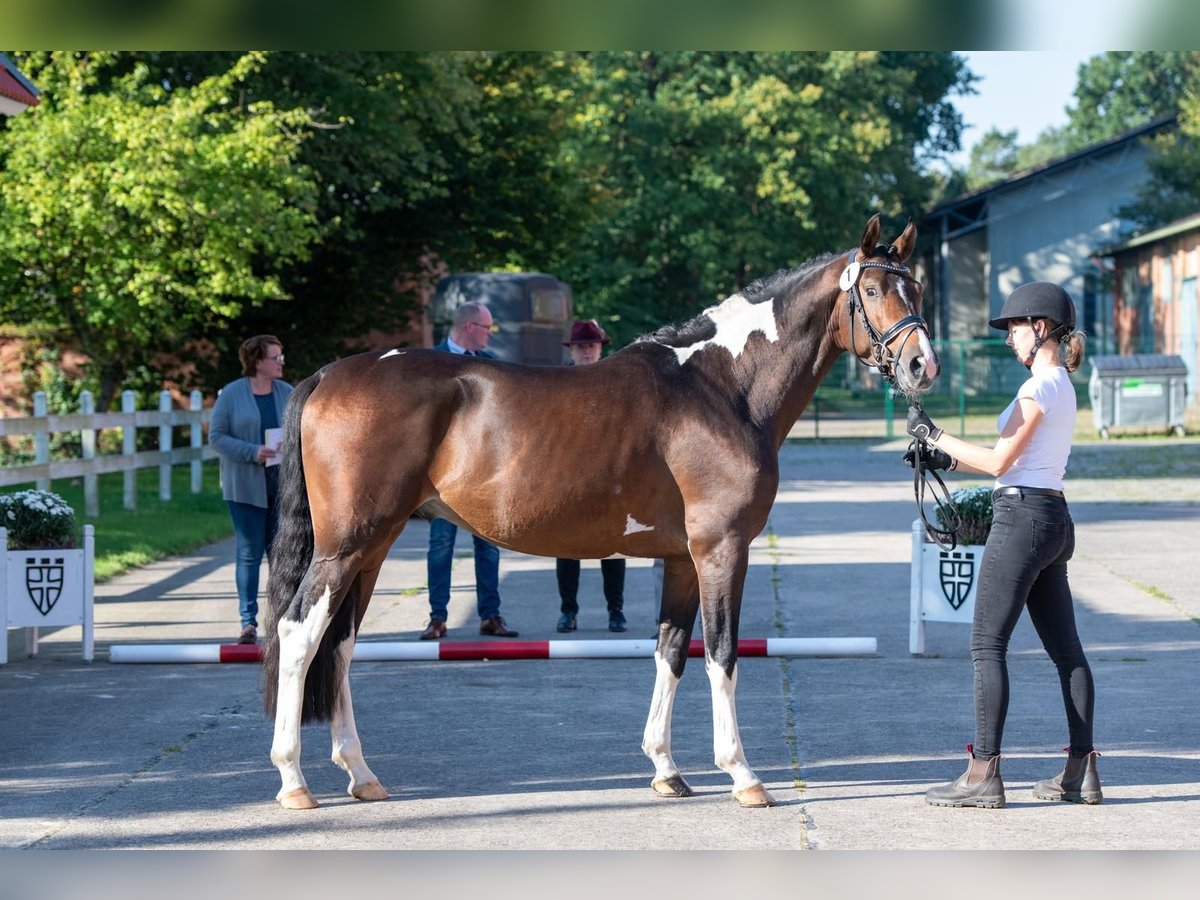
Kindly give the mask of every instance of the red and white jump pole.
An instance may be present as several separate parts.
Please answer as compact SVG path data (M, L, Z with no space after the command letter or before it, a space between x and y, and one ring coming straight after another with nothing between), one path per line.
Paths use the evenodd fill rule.
M367 641L355 644L353 661L438 661L650 658L654 654L656 640L639 640L467 641L411 642ZM109 647L110 663L218 663L259 662L262 656L259 645L225 644L119 644ZM857 657L877 654L876 638L768 638L739 640L738 657ZM704 653L702 640L692 640L688 656L701 658Z

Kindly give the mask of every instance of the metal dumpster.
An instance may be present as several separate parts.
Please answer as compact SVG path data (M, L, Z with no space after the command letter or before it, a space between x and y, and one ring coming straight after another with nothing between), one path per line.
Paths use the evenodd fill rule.
M1183 359L1180 355L1136 354L1132 355L1106 355L1091 357L1092 372L1089 382L1089 393L1095 426L1102 438L1108 439L1111 427L1156 426L1167 428L1179 436L1183 436L1187 369Z

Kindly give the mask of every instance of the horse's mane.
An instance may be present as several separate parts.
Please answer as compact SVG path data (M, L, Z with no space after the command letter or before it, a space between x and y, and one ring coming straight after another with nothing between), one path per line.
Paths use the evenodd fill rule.
M777 296L790 294L813 273L821 269L838 254L825 253L793 268L782 268L753 282L737 293L749 303L758 303L773 300ZM677 325L666 325L653 332L639 337L634 343L653 342L671 346L687 346L715 337L717 325L703 312L687 322Z

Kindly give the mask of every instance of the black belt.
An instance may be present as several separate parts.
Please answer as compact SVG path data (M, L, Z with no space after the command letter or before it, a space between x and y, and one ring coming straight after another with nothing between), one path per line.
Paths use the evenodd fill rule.
M1066 499L1064 493L1060 490L1035 487L1011 486L1004 486L994 490L992 494L993 501L1003 496L1015 496L1022 499L1025 495L1046 496L1050 496L1062 499Z

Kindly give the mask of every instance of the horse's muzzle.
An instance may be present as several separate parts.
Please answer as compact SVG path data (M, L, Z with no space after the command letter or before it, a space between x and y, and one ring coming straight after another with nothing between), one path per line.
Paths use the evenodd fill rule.
M929 390L940 373L940 363L924 330L916 332L917 340L909 344L896 363L896 376L899 380L901 389L908 394L922 394Z

